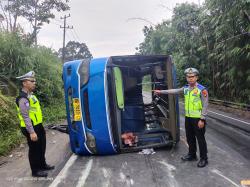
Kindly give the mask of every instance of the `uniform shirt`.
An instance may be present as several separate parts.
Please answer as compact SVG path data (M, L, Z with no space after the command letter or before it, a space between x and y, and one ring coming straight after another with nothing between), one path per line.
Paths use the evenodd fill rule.
M31 134L32 133L34 133L34 128L33 128L31 120L29 116L29 111L30 107L29 100L26 98L22 98L19 100L19 104L20 112L24 120L26 127L27 131ZM28 97L29 99L29 94Z
M201 119L205 119L207 115L208 105L208 93L206 89L204 90L206 91L202 90L201 93L201 98L202 106ZM161 93L166 94L177 94L184 93L184 87L176 89L162 90L161 89ZM190 86L188 87L189 91L191 91L197 86L193 87L190 87Z

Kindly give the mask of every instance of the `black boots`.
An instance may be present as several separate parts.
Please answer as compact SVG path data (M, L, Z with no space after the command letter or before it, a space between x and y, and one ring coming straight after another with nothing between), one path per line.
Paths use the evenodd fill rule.
M39 170L38 171L32 172L32 176L35 177L47 177L48 175L48 173L44 170L51 170L55 168L55 166L52 166L47 164L44 166Z
M196 161L197 160L197 156L196 155L188 154L183 156L180 158L184 161ZM197 164L197 167L201 168L206 166L208 164L208 160L206 159L201 158Z
M46 164L46 165L42 167L42 170L52 170L56 167L51 165Z
M195 155L188 154L183 156L180 158L184 161L196 161L197 160L197 156Z
M48 175L48 173L43 171L39 171L35 172L32 172L32 176L35 177L47 177Z
M201 167L205 167L208 163L208 160L207 159L203 159L201 158L198 163L197 166L198 167L203 168Z

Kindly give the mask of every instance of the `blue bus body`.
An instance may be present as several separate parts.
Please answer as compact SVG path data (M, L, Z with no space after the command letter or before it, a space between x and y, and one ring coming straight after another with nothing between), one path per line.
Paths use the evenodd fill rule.
M176 83L174 66L169 56L146 56L132 55L130 56L117 56L102 58L70 61L65 63L63 69L63 76L65 95L65 100L71 149L75 153L81 155L88 155L97 154L104 155L139 150L150 147L160 147L173 145L179 141L179 126L178 97L173 95L166 95L158 96L153 94L152 89L167 89L175 87ZM149 80L150 89L148 94L151 96L151 102L145 104L142 88L145 81L142 80L147 76ZM132 133L138 138L137 143L131 146L125 145L122 136L127 133Z

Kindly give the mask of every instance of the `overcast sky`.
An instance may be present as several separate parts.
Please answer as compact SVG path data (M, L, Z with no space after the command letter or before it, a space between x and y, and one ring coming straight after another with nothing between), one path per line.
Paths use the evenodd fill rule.
M173 9L177 3L189 2L193 2L197 4L204 1L202 0L70 0L70 11L60 13L56 13L56 19L52 20L50 24L43 27L38 36L38 42L43 45L57 49L62 47L63 29L60 29L60 25L63 25L63 21L59 18L70 13L71 17L67 19L67 25L75 27L72 29L67 29L66 36L66 43L71 40L73 40L86 43L90 51L94 57L101 57L115 55L126 55L133 54L136 52L135 48L142 42L144 38L142 30L144 25L150 26L150 24L156 24L162 22L162 20L171 18L172 12L168 9ZM148 21L146 21L130 18L142 18Z

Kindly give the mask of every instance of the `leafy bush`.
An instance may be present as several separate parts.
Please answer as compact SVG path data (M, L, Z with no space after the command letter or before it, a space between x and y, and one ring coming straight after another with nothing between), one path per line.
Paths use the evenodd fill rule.
M16 107L14 102L14 98L9 98L2 95L0 91L0 93L0 140L0 155L3 155L20 142L21 138L21 134L18 127L18 121L16 111Z
M37 47L31 47L26 44L18 33L0 33L0 91L2 90L2 93L0 92L0 155L6 154L12 148L20 143L22 135L19 129L19 120L17 117L15 102L15 97L18 92L17 90L21 83L14 78L21 75L22 75L32 70L36 72L37 85L35 93L41 102L45 123L50 123L66 117L65 111L62 79L61 75L62 71L62 64L58 58L51 49L39 46ZM11 94L14 97L10 97Z
M17 127L18 127L18 121L16 113L16 107L13 101L14 101L14 98L9 98L4 96L0 93L0 128L0 134L1 134L7 129L13 129Z
M59 121L59 120L66 119L66 111L65 107L64 100L56 100L53 102L54 103L46 107L41 106L43 107L42 108L44 120L43 120L46 124Z
M36 93L41 100L48 105L56 98L61 99L63 98L62 81L61 75L62 69L62 65L60 61L57 56L55 56L52 50L48 48L44 47L28 47L18 34L14 33L0 33L0 83L3 79L9 79L18 84L18 82L15 77L22 75L32 70L36 72L37 86Z

